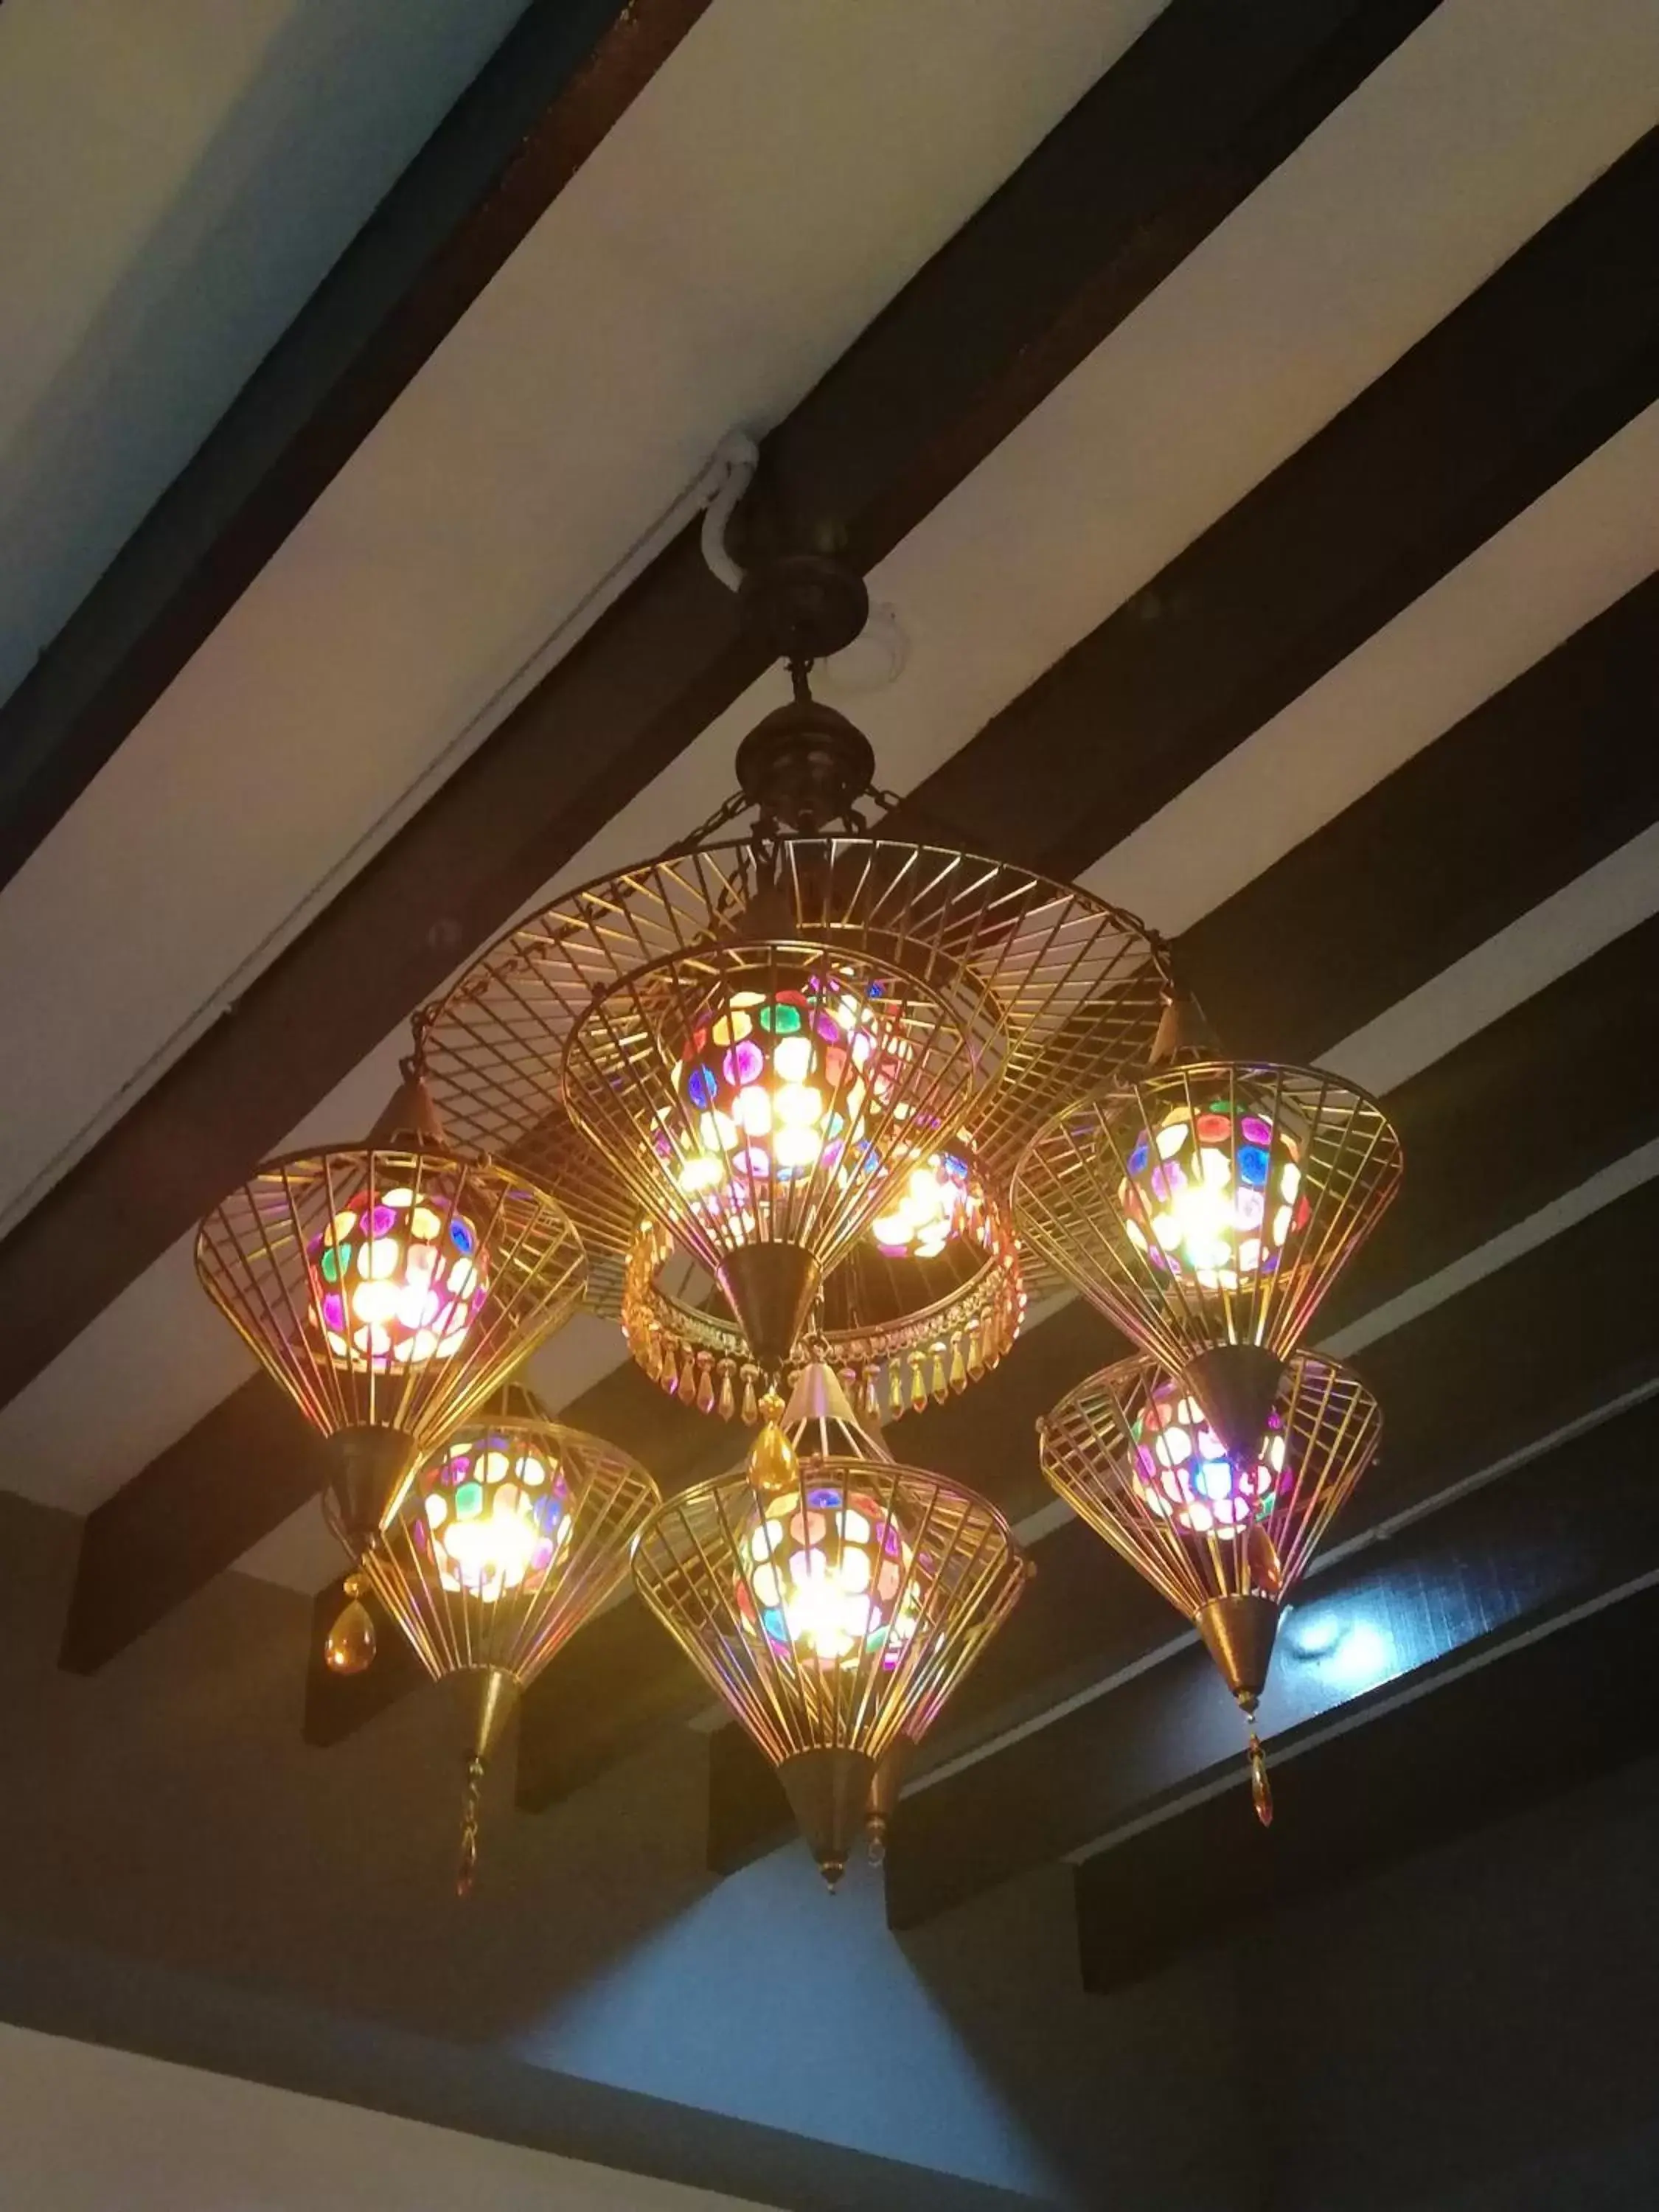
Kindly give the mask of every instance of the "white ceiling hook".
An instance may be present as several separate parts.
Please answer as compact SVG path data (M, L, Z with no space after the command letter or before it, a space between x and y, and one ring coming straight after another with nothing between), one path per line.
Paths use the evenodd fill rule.
M848 647L827 658L814 673L815 686L825 697L856 697L887 688L898 679L908 660L908 640L892 603L872 601L865 629Z
M702 495L705 502L701 536L702 552L708 568L721 583L734 592L740 588L744 573L726 548L726 533L732 514L752 481L760 459L756 441L744 431L728 431L714 453L702 482Z

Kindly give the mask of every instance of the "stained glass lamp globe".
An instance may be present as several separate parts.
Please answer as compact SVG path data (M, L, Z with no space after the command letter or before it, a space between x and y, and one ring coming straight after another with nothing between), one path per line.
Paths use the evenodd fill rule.
M265 1369L329 1443L328 1492L335 1521L361 1545L395 1504L414 1464L580 1303L586 1265L576 1232L558 1202L518 1172L452 1153L414 1065L385 1115L364 1144L270 1159L208 1215L197 1237L196 1267L204 1288Z
M771 1761L827 1882L836 1885L854 1840L878 1805L884 1760L927 1727L1011 1607L1027 1569L1007 1524L983 1498L933 1475L896 1463L860 1425L836 1377L818 1361L802 1370L781 1429L763 1428L745 1470L670 1498L647 1520L634 1556L635 1581L644 1600Z
M608 1599L626 1575L630 1546L658 1498L654 1484L637 1462L612 1445L553 1419L522 1385L510 1382L421 1459L393 1513L363 1546L337 1527L364 1581L396 1621L434 1680L464 1677L471 1689L459 1888L471 1889L477 1865L480 1796L487 1763L518 1697L559 1649Z
M1254 1726L1257 1703L1267 1678L1281 1603L1304 1571L1329 1523L1375 1458L1382 1426L1376 1400L1355 1374L1334 1360L1296 1352L1285 1364L1256 1448L1234 1456L1186 1380L1152 1355L1137 1355L1087 1377L1038 1425L1043 1474L1068 1505L1194 1625L1249 1722L1253 1790L1260 1817L1271 1819L1265 1762Z

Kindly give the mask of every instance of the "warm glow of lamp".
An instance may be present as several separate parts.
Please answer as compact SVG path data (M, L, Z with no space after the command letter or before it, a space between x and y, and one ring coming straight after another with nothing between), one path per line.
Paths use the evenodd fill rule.
M464 1347L474 1319L488 1298L488 1259L473 1224L429 1181L419 1193L407 1185L380 1191L360 1190L308 1243L306 1252L312 1287L311 1318L324 1335L331 1358L343 1366L389 1371L452 1358Z
M818 974L804 975L796 988L761 973L728 990L698 1016L681 1057L676 1085L689 1132L675 1167L680 1192L711 1212L755 1212L768 1201L773 1182L787 1183L821 1169L848 1174L870 1153L862 1129L882 1088L878 1072L883 1054L879 1003Z
M1288 1238L1305 1229L1312 1211L1302 1188L1303 1143L1282 1112L1278 1121L1223 1093L1183 1101L1151 1129L1141 1127L1129 1151L1117 1192L1129 1240L1159 1272L1190 1278L1200 1291L1235 1292L1249 1279L1276 1271Z
M410 1522L416 1548L429 1551L442 1589L492 1602L517 1592L532 1595L539 1589L570 1543L574 1530L573 1500L564 1474L536 1431L498 1430L466 1433L426 1464L417 1478L420 1516Z
M971 1166L963 1151L945 1148L912 1169L882 1214L872 1222L871 1234L878 1249L887 1257L927 1260L939 1257L963 1226L974 1201Z
M809 1481L770 1499L745 1529L741 1546L743 1569L736 1584L739 1616L746 1631L764 1635L779 1660L824 1669L855 1665L867 1655L890 1667L915 1632L920 1606L909 1586L915 1556L890 1512L870 1492L829 1480Z
M1273 1411L1260 1459L1235 1464L1194 1395L1176 1382L1158 1389L1133 1425L1134 1488L1148 1510L1188 1535L1232 1538L1253 1522L1266 1521L1294 1477L1287 1467L1287 1442L1279 1409Z

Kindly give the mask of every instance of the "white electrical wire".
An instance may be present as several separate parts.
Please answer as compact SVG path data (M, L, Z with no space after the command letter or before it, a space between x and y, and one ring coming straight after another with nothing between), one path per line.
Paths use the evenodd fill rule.
M588 631L642 570L702 510L704 556L719 580L735 590L743 574L725 550L724 533L730 514L753 477L759 456L754 440L740 431L728 434L696 476L495 689L458 732L305 895L55 1154L0 1213L0 1237L15 1225L218 1018L232 1011L242 994L350 878L361 870Z

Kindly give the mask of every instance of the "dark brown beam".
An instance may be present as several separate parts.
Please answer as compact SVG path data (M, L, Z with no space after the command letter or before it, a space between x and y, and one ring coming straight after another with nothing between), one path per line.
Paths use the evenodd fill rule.
M1273 717L1659 396L1659 293L1650 246L1659 220L1659 131L1651 132L1313 439L983 729L969 747L910 795L905 816L953 829L964 841L1069 877L1090 864ZM1507 780L1487 795L1492 807L1517 795Z
M1338 1544L1392 1516L1440 1497L1454 1485L1659 1378L1659 1345L1639 1295L1640 1258L1659 1235L1659 1182L1610 1206L1373 1346L1363 1363L1385 1407L1385 1452L1334 1534ZM1085 1747L1094 1723L1122 1692L1115 1688L905 1800L889 1867L890 1916L905 1927L1042 1861L1083 1846L1115 1824L1102 1815L1103 1753ZM1307 1586L1306 1604L1323 1603L1350 1569L1340 1559ZM1506 1477L1468 1499L1478 1525L1486 1498L1495 1513ZM1596 1430L1573 1447L1572 1466L1597 1463ZM1200 1682L1207 1662L1193 1647L1191 1681ZM1136 1699L1158 1699L1157 1686L1136 1690ZM1449 1504L1429 1514L1425 1527L1454 1510ZM1150 1686L1162 1666L1133 1678Z
M701 15L708 0L533 0L488 64L397 181L289 329L0 712L0 886L9 880L194 654Z
M753 678L759 657L689 533L665 555L248 992L0 1245L0 1297L17 1316L0 1346L0 1403L11 1395L266 1152L451 970L459 950L489 936ZM1230 0L1174 0L1127 56L1104 76L765 443L764 470L781 506L811 522L836 521L860 562L872 563L929 511L1431 11L1432 0L1285 0L1272 10L1240 11ZM106 1654L155 1615L138 1602L125 1622L88 1640ZM205 1550L193 1571L198 1582L222 1563Z
M1076 1871L1076 1893L1083 1978L1091 1990L1111 1990L1284 1904L1292 1904L1541 1802L1659 1748L1659 1702L1652 1694L1651 1662L1659 1633L1659 1589L1649 1588L1568 1620L1540 1636L1534 1619L1482 1666L1460 1672L1479 1649L1459 1648L1426 1674L1428 1692L1384 1711L1276 1765L1274 1788L1279 1815L1268 1837L1242 1829L1237 1791L1211 1796L1085 1862ZM1654 1422L1635 1419L1626 1439L1613 1426L1539 1469L1539 1480L1565 1485L1583 1477L1586 1516L1617 1511L1617 1487L1607 1481L1603 1455L1638 1449L1634 1431L1644 1426L1648 1453L1657 1441ZM1635 1547L1606 1560L1601 1572L1620 1583L1658 1563L1649 1526L1650 1498L1634 1500ZM1194 1912L1193 1898L1213 1891L1217 1868L1226 1867L1224 1913ZM1476 1540L1499 1540L1498 1528L1475 1529Z

